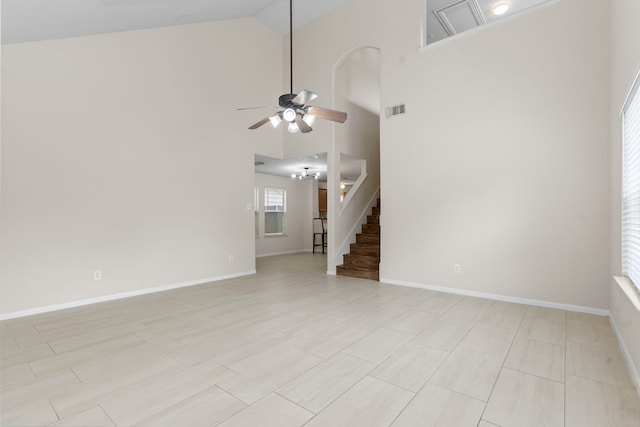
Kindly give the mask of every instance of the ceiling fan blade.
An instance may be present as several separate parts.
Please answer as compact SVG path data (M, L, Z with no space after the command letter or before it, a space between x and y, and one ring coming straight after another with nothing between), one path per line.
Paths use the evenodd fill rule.
M301 115L297 113L295 120L298 127L302 133L308 133L312 131L312 128L303 120Z
M301 92L297 94L297 96L293 98L292 102L296 103L297 104L303 105L307 104L318 97L318 95L313 92L306 90L302 90Z
M239 111L248 110L261 109L272 108L276 109L280 107L264 106L259 106L257 107L248 107L238 108L235 110Z
M249 127L250 130L253 130L258 128L262 126L270 121L270 117L267 117L261 120Z
M307 113L314 116L318 118L332 121L340 123L344 123L347 118L347 113L329 109L320 107L308 107Z

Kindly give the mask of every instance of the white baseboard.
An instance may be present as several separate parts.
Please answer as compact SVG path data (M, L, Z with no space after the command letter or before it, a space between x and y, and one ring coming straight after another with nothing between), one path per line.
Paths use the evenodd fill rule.
M489 299L520 304L560 309L569 311L585 313L603 316L610 316L609 310L573 305L516 297L506 296L502 295L451 288L396 280L383 278L380 278L380 282L386 284L418 288L441 292Z
M312 253L312 249L299 249L297 250L278 252L268 253L256 255L256 258L261 258L275 256L294 254L301 253Z
M149 294L198 285L230 279L256 274L256 270L252 270L245 272L237 273L192 281L152 288L150 288L93 298L80 300L67 303L48 306L8 313L0 314L0 320L5 320L28 316L72 308L121 299Z
M609 316L609 321L617 337L618 341L620 347L626 362L627 366L628 372L632 380L635 387L637 393L640 395L640 375L634 363L630 353L627 347L620 331L617 325L613 316Z

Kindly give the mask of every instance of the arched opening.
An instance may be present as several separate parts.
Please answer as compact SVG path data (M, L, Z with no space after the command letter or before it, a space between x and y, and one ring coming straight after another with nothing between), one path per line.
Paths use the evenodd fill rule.
M359 231L361 222L369 210L371 202L378 198L380 183L380 50L373 47L360 47L345 54L336 64L333 71L334 93L334 109L347 112L349 118L344 124L334 127L334 139L329 151L328 195L329 199L329 228L328 272L334 275L337 265L342 264L342 256L349 250L349 244L355 242L355 235Z

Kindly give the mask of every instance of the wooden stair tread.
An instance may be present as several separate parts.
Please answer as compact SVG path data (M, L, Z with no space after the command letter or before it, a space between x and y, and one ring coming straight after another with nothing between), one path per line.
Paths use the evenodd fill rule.
M337 266L337 275L373 280L379 281L380 243L380 224L379 220L380 210L380 199L377 199L377 206L372 208L372 214L367 216L366 224L362 224L362 232L356 235L356 243L350 244L350 253L343 255L343 265Z

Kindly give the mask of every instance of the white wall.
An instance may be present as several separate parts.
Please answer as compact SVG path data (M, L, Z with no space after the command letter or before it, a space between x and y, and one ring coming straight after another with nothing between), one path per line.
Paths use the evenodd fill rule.
M640 14L640 2L633 0L613 0L611 12L612 43L611 56L612 63L611 86L611 174L611 265L612 275L621 275L621 239L620 234L621 178L621 122L620 113L627 95L635 78L640 72L640 28L636 19ZM611 279L611 312L635 366L636 374L640 368L640 312L634 307L615 282ZM635 378L637 385L640 386L640 378Z
M256 251L256 256L260 256L305 251L310 251L312 247L312 239L313 197L317 198L317 190L313 193L313 185L316 180L295 180L290 178L261 174L255 174L255 185L259 187L259 195L260 207L259 214L260 236L255 239ZM264 187L284 188L286 193L285 235L264 236Z
M404 102L408 109L405 117L381 120L382 257L381 278L603 309L609 307L609 118L609 24L601 18L608 15L607 3L562 0L527 13L418 51L421 31L421 0L400 0L394 2L351 0L343 7L303 28L296 35L296 80L320 94L332 93L331 70L317 64L335 64L348 51L363 45L381 48L382 108ZM331 139L331 129L317 127L309 143ZM454 263L462 264L462 274L454 273Z
M257 133L246 130L255 119L249 113L234 111L237 106L254 105L281 90L281 38L252 19L200 24L2 46L2 292L0 314L192 281L250 272L255 269L253 217L254 152L281 153L281 137L274 133ZM93 281L93 270L102 270L102 281Z

